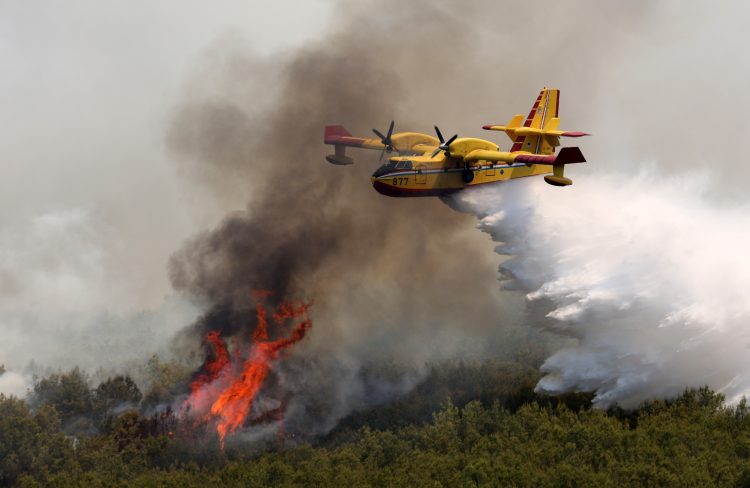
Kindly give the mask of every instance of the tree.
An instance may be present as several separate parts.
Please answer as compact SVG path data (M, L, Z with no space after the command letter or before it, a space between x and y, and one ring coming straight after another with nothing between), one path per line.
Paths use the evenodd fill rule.
M155 353L149 360L144 371L148 383L145 395L142 400L145 407L152 407L164 403L170 402L184 387L192 373L190 369L175 362L162 362Z
M135 382L128 376L119 375L109 379L99 384L97 388L93 391L93 409L97 427L101 430L108 429L116 415L128 409L136 408L142 398L142 394Z
M23 401L13 397L6 397L0 393L0 486L9 486L15 484L21 476L25 476L44 484L50 475L59 472L75 472L77 467L73 453L72 443L59 429L60 425L56 410L49 406L43 406L33 413Z
M53 374L36 382L31 393L29 400L32 407L37 409L45 405L49 405L55 408L66 431L70 433L79 433L91 430L92 396L88 376L77 367L66 373Z

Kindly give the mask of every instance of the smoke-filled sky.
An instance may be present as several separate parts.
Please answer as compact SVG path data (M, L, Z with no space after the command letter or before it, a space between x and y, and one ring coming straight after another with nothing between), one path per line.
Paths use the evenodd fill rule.
M263 229L237 241L243 246L260 236L270 250L293 241L295 251L310 240L321 247L293 253L308 276L294 276L292 290L323 296L309 350L327 352L327 336L343 341L337 368L373 359L375 346L401 359L420 343L425 349L415 361L444 357L463 349L446 344L493 336L492 328L520 321L496 285L498 258L470 215L458 214L437 200L401 201L378 196L368 185L376 156L361 156L359 167L332 167L323 160L322 125L342 122L354 132L365 133L396 118L397 129L429 131L435 123L446 133L486 136L508 146L502 135L481 133L482 124L506 122L514 113L526 113L541 86L560 87L562 128L594 133L580 143L590 163L571 169L572 178L620 172L626 176L646 164L654 168L632 192L661 191L652 180L667 179L697 166L713 176L700 189L706 200L690 200L699 210L720 212L745 203L743 178L750 175L743 162L744 88L750 72L742 35L750 12L741 2L725 2L720 9L703 2L666 1L600 2L335 2L229 2L120 5L79 1L58 5L5 1L0 22L0 58L7 74L0 79L0 162L0 321L5 339L0 344L0 361L19 374L31 360L46 366L116 367L144 344L161 345L209 306L223 301L235 278L215 263L226 263L236 273L236 255L206 244L245 224ZM324 231L313 237L286 234L304 228L309 216ZM7 375L0 376L0 390L20 392L24 383ZM595 195L568 210L591 216L585 205L607 195ZM311 214L284 215L286 191L290 210L307 209ZM254 261L245 261L249 275L263 277ZM670 206L656 205L643 212L670 212ZM415 331L388 337L409 323ZM543 188L549 192L578 192L576 185L566 189ZM654 221L669 222L669 215L659 214Z
M247 2L165 2L122 5L92 1L50 2L2 1L0 21L0 59L4 70L0 82L0 159L4 176L0 179L0 318L4 338L0 343L0 363L19 371L33 359L37 364L68 367L78 363L90 368L144 354L143 344L165 343L174 331L191 321L196 311L172 293L166 269L168 258L189 235L215 222L227 210L182 182L163 142L170 118L195 76L205 68L204 60L224 45L269 55L299 46L303 41L319 36L332 7L324 2L296 2L297 17L285 17L285 5L252 5ZM22 383L15 381L9 391L23 393Z

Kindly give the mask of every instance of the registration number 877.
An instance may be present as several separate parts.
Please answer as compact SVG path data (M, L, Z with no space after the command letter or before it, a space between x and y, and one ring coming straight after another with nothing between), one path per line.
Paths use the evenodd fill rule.
M392 185L397 186L403 186L407 184L408 182L408 178L406 177L395 177L393 178L392 179Z

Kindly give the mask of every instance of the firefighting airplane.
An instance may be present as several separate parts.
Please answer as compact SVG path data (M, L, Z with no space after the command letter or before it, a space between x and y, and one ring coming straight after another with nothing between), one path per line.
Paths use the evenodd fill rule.
M477 138L459 138L457 134L446 140L436 125L437 138L426 134L411 132L393 133L394 124L392 120L386 135L373 128L378 138L353 137L342 125L326 126L324 142L335 147L335 154L326 156L328 162L338 165L349 165L355 162L345 154L345 147L354 147L381 150L381 159L385 153L397 152L399 156L392 156L372 174L371 181L378 193L394 197L435 196L446 195L469 187L528 176L545 175L545 182L555 186L569 186L573 182L564 176L565 164L582 163L586 161L578 147L563 147L556 156L554 148L560 145L560 137L579 137L589 135L583 132L558 130L559 90L543 88L527 117L515 115L507 125L485 125L482 129L505 132L513 142L510 152L501 151L495 143Z

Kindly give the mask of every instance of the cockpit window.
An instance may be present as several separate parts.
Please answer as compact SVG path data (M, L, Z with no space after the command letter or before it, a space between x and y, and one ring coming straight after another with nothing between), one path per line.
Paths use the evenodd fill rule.
M387 174L396 170L410 170L414 167L412 161L400 161L396 162L392 161L388 161L377 169L373 175L375 177L379 177Z
M389 173L394 170L395 170L396 166L396 163L392 161L388 161L379 167L373 174L374 177L377 177L382 176Z

